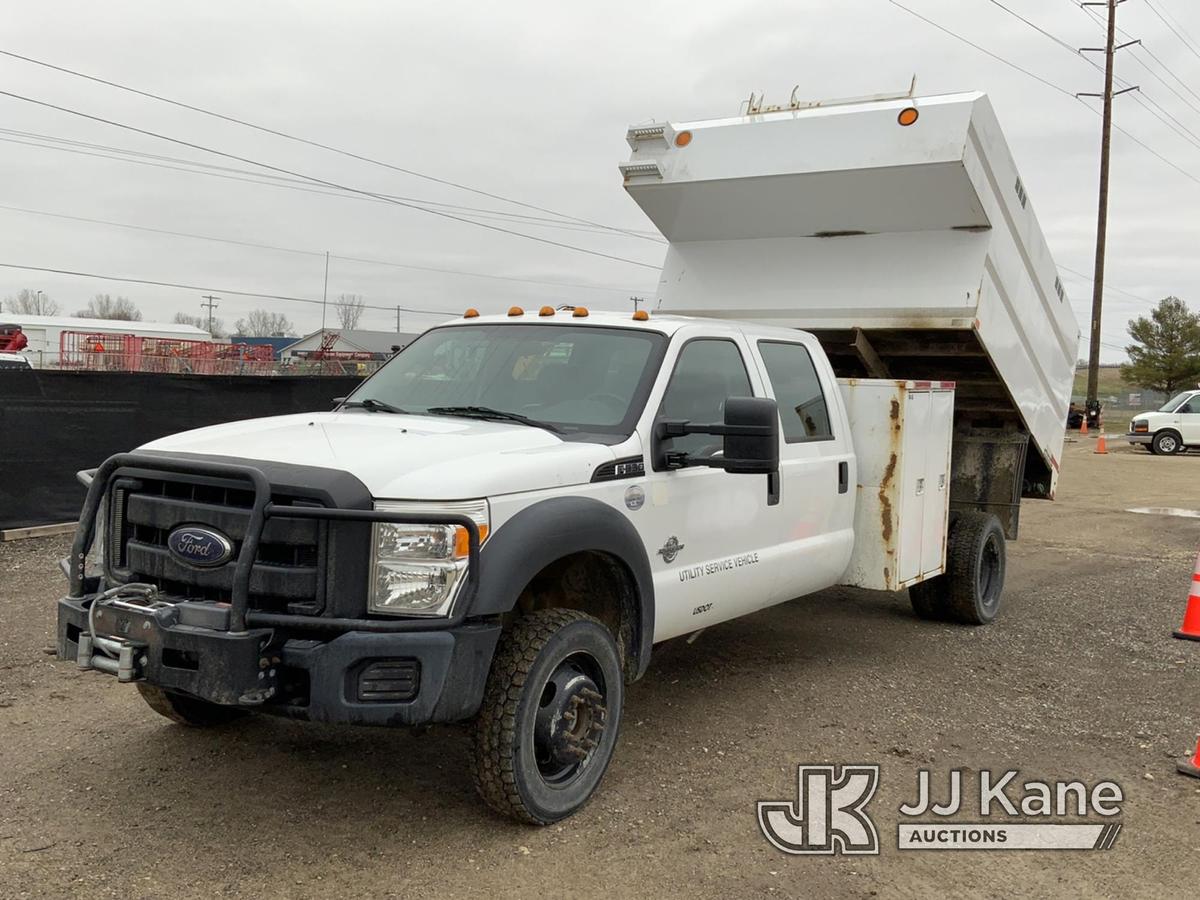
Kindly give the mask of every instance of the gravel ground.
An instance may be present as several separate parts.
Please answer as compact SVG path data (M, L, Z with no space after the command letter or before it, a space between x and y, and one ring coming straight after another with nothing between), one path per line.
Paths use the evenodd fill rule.
M465 731L439 727L424 734L324 727L259 717L216 732L184 729L154 715L130 688L52 657L54 602L64 585L55 562L67 549L65 537L0 545L0 897L381 896L886 896L1193 896L1193 856L1200 848L1200 782L1175 774L1174 759L1189 754L1200 722L1196 701L1200 645L1174 641L1200 536L1200 520L1127 513L1132 506L1200 506L1199 455L1162 459L1123 447L1098 457L1087 438L1067 447L1058 501L1024 504L1021 540L1010 547L1006 608L999 622L983 630L924 623L913 618L905 597L835 589L711 629L693 643L663 647L646 678L631 689L618 755L591 806L563 824L536 830L499 821L478 803L469 782ZM1120 840L1110 852L917 852L896 850L897 807L915 798L916 770L929 767L943 790L950 767L1019 769L1023 778L1117 780L1126 793ZM881 787L871 805L883 842L879 857L790 857L770 848L756 826L755 800L794 798L796 764L867 762L882 764ZM961 820L979 819L970 802Z

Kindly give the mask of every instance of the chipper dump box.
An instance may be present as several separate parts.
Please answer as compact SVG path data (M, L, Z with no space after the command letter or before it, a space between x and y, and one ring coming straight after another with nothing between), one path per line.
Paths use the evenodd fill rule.
M950 508L986 510L997 514L1010 538L1016 537L1020 497L1054 497L1080 332L1023 184L986 95L977 92L920 98L908 96L788 106L725 119L643 125L629 129L630 161L621 167L626 189L670 243L654 306L672 313L751 320L806 330L818 336L839 376L956 382Z

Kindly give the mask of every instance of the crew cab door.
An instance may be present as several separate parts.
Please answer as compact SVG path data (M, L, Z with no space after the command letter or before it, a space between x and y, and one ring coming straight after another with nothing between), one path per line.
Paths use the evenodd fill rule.
M782 429L780 448L780 517L775 524L778 558L771 602L783 602L839 583L853 552L857 473L848 422L834 374L817 340L798 331L794 338L764 337L752 341L769 396L777 401Z
M717 424L723 420L725 401L731 397L764 397L762 384L745 340L737 331L699 333L686 329L676 334L663 366L660 382L651 396L643 441L649 449L645 504L634 519L645 542L654 577L656 642L743 614L768 603L774 582L772 545L776 507L770 506L768 475L729 474L722 469L703 466L654 470L655 449L686 454L694 460L717 458L723 451L721 437L697 434L655 441L653 424L662 418Z

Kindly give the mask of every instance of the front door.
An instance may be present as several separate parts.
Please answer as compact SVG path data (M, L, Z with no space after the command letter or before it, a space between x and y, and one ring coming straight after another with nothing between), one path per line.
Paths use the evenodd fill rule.
M650 554L656 595L655 641L667 639L737 616L764 604L771 591L775 577L766 552L774 540L764 518L768 507L768 475L729 474L720 468L696 466L648 473L646 503L640 528ZM760 396L754 389L745 357L746 345L739 334L727 337L687 339L679 349L657 416L703 423L722 423L726 398ZM664 450L686 454L693 460L718 458L724 449L721 437L708 435L689 435L667 440Z
M1200 446L1200 394L1195 394L1176 411L1183 444L1191 446Z

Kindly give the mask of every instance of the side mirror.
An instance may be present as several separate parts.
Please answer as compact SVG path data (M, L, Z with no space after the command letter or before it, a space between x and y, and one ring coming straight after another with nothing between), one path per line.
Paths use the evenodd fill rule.
M721 468L730 473L745 474L771 474L779 469L779 432L777 402L766 398L728 398L725 403L723 423L703 424L680 420L659 419L655 428L654 469L659 470L698 466ZM663 440L690 434L710 434L724 437L722 456L691 460L683 453L665 452L660 448Z
M776 400L764 398L731 398L726 401L724 413L725 433L723 467L729 473L753 474L773 473L779 470L779 419Z

